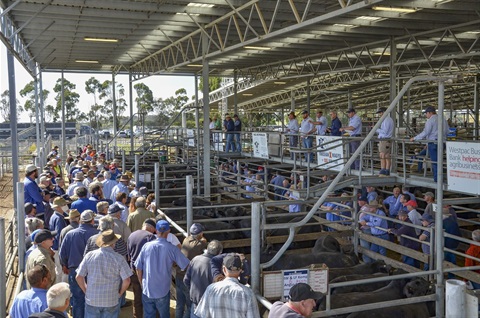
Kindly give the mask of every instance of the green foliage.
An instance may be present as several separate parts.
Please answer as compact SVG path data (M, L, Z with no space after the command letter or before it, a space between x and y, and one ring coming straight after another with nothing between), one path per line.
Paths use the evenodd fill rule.
M175 96L170 97L164 100L160 99L156 100L155 108L158 113L158 120L161 126L165 126L169 124L173 118L179 114L181 110L184 106L189 100L186 90L182 88L175 91ZM181 125L181 116L178 116L177 120L175 120L174 125ZM189 113L187 115L187 120L193 118L193 114Z
M63 79L64 92L65 116L65 121L81 121L86 119L87 117L85 113L81 112L77 105L78 104L80 95L74 91L76 89L76 85L65 79ZM58 94L55 97L56 103L55 107L52 107L53 115L53 121L56 122L58 121L61 115L62 109L62 79L59 78L54 86L53 91Z
M136 90L137 96L135 100L137 104L137 112L140 113L147 113L153 111L154 107L154 101L153 94L151 90L146 84L143 83L139 83L134 85L134 89Z
M3 120L5 122L9 122L11 121L10 102L9 94L9 90L6 90L1 94L0 99L0 116ZM23 112L23 109L18 100L16 101L17 115L17 120L21 112Z
M19 92L21 97L27 98L23 107L25 111L29 112L29 117L31 117L35 116L35 83L36 82L32 81L28 83L27 83L23 89ZM50 93L48 90L44 89L42 94L43 104L45 105L48 97ZM47 107L49 109L53 109L52 105L51 107L45 106L46 118L52 118L54 113L47 111ZM40 104L40 99L39 102Z
M221 82L221 78L219 77L209 77L209 90L210 92L220 88ZM199 86L199 90L202 91L203 89L203 77L200 77Z

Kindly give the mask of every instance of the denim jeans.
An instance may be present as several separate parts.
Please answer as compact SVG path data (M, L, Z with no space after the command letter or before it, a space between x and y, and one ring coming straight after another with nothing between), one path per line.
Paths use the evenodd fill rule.
M157 311L160 315L160 318L170 318L170 292L168 292L167 295L161 298L150 298L143 294L142 295L143 310L144 318L156 318Z
M72 314L73 318L84 318L85 314L85 295L79 286L75 278L76 276L76 268L71 268L69 272L68 279L69 284L72 295L70 302L72 307Z
M444 252L444 260L453 264L456 265L456 255L450 252ZM448 278L450 279L454 279L455 277L456 276L452 273L448 273Z
M360 239L360 246L364 248L369 250L370 248L370 242ZM374 262L373 261L371 258L364 254L362 254L362 258L363 262L368 263ZM362 232L366 234L371 234L371 232L370 228L366 229L362 229Z
M311 149L313 145L313 137L306 137L304 138L303 139L303 145L305 149ZM305 160L308 162L313 162L313 154L311 153L305 153Z
M120 312L120 306L118 305L111 307L96 307L85 304L85 318L116 318L119 316Z
M183 277L176 277L175 279L177 299L176 301L175 318L188 318L190 313L191 303L189 292L189 290L185 285L183 282Z
M226 133L226 147L225 151L228 152L231 150L233 152L235 152L235 148L234 135L233 133Z
M386 248L382 246L375 244L372 243L370 247L370 250L374 252L376 252L384 256L386 256ZM383 234L383 235L376 236L374 237L382 239L386 240L389 240L389 235L387 234Z
M294 148L298 147L298 136L294 135L290 135L292 136L289 136L290 155L290 158L293 159L294 159L294 153L292 152L292 148Z
M432 169L434 182L437 182L437 144L433 143L428 143L427 148L428 146L428 152L430 156L432 163Z
M236 150L237 152L241 152L241 146L240 133L236 133L234 134L235 138Z
M357 150L360 145L361 142L359 141L352 141L349 143L349 147L350 155L351 157L356 150ZM353 164L352 167L352 169L356 170L360 170L360 160L358 159L356 159Z
M197 305L193 303L192 304L191 309L191 313L190 318L202 318L198 316L193 313L195 312Z
M404 263L413 267L418 267L418 261L415 259L411 257L405 256L407 255L402 255L401 259L403 263Z

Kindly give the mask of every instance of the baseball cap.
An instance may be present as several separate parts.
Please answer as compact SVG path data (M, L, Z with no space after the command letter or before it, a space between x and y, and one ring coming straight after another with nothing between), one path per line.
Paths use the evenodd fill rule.
M300 113L303 115L304 114L308 114L309 113L308 110L304 110Z
M42 230L35 235L34 242L38 244L42 243L43 242L48 239L53 239L54 237L50 231L45 229L43 230Z
M408 215L408 211L403 210L399 210L398 213L398 215Z
M385 107L382 107L377 110L376 114L383 113L387 110L386 109Z
M202 225L198 223L194 223L190 228L190 233L193 235L197 235L202 232L204 231L204 229Z
M144 197L147 197L148 195L148 190L147 188L143 186L143 188L142 186L139 190L139 194Z
M156 224L156 228L157 232L163 233L164 232L168 232L166 231L170 230L170 226L168 222L164 220L159 220Z
M360 196L362 197L358 198L358 201L363 201L368 202L368 198L365 196Z
M145 220L144 223L144 224L148 224L155 228L156 228L156 224L154 220L149 218Z
M81 213L81 222L89 222L93 219L95 215L92 210L85 210L85 211Z
M26 202L24 206L25 212L25 214L29 214L34 209L32 208L36 208L36 204L33 204L29 202L27 202L27 204Z
M296 285L292 286L289 292L290 300L296 302L309 299L313 299L316 300L322 298L324 294L320 292L315 292L311 287L311 286L305 283L297 283Z
M347 111L347 113L355 112L355 109L351 108L350 107Z
M427 221L428 223L432 223L434 220L432 216L430 214L424 213L421 218L423 221Z
M415 208L418 206L416 201L412 200L409 200L406 204L406 206L411 206Z
M40 169L40 168L34 165L28 165L25 170L25 173L28 174L29 174L39 169Z
M430 196L431 198L435 198L435 195L431 192L427 192L422 195L424 196Z
M223 266L225 266L228 270L237 271L241 270L242 268L242 262L240 257L238 254L230 253L225 256L223 260Z
M122 211L122 207L121 209L117 204L113 204L109 206L108 210L108 214L114 214L118 212Z
M435 108L433 106L430 106L426 107L423 111L423 113L431 112L435 112Z

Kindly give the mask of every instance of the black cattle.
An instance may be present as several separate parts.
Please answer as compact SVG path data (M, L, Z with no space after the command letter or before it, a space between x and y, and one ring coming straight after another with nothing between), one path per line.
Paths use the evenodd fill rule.
M226 231L228 230L232 230L236 229L235 226L229 223L225 222L218 221L214 222L200 222L204 228L204 232L211 231L220 231L215 233L203 233L208 240L208 241L217 240L222 241L239 239L243 238L242 232L238 231Z
M280 270L295 269L307 267L312 264L320 264L324 263L329 267L334 267L338 268L343 267L350 267L355 266L359 262L357 257L341 253L330 252L311 254L298 254L282 255L278 261L274 265L266 270ZM261 262L264 263L268 261L273 258L274 253L269 254L261 254Z
M411 297L422 296L428 293L429 289L429 283L425 280L421 278L417 278L410 281L404 279L402 280L395 280L389 283L387 286L372 292L358 292L332 295L330 298L330 308L334 309L357 305L401 299L407 297ZM326 300L324 296L319 307L320 310L325 310L326 306ZM349 315L340 315L336 317L346 317Z
M409 304L398 306L377 309L360 312L351 314L346 317L348 318L391 318L395 317L410 318L427 318L431 317L426 303L417 303L413 304Z
M324 236L317 239L313 248L312 247L312 252L314 253L327 252L342 252L340 243L339 243L337 239L336 239L330 235L326 235L328 236Z
M357 284L349 286L340 287L332 288L331 290L331 294L340 294L356 292L370 292L384 287L388 285L391 281L381 281L383 282L378 282L363 284ZM384 277L389 275L386 273L376 273L372 274L363 275L365 274L348 275L340 276L328 281L330 284L358 280L371 278Z
M359 275L372 274L380 272L385 273L389 273L391 269L391 266L385 264L385 262L381 260L378 260L371 263L358 264L350 268L329 268L328 277L330 281L340 276L353 275Z

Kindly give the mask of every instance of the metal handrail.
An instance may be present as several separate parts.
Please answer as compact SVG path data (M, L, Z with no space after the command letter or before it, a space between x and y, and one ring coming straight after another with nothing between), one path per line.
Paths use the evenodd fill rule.
M340 181L343 176L365 148L374 136L376 131L395 108L400 100L407 91L415 82L422 81L437 81L441 80L445 81L453 77L418 76L411 79L407 82L390 104L384 113L356 150L351 156L342 169L337 175L303 220L290 224L276 224L272 225L266 224L261 228L264 230L269 230L285 228L289 228L289 235L287 240L273 258L266 263L260 265L263 269L271 266L283 255L294 239L295 229L306 224L324 202L328 195ZM259 272L255 273L258 277L255 278L252 271L252 286L255 290L259 290L260 280ZM253 245L260 242L252 242L252 258L260 258L260 249L255 248ZM257 260L254 262L252 259L252 263L257 263Z

